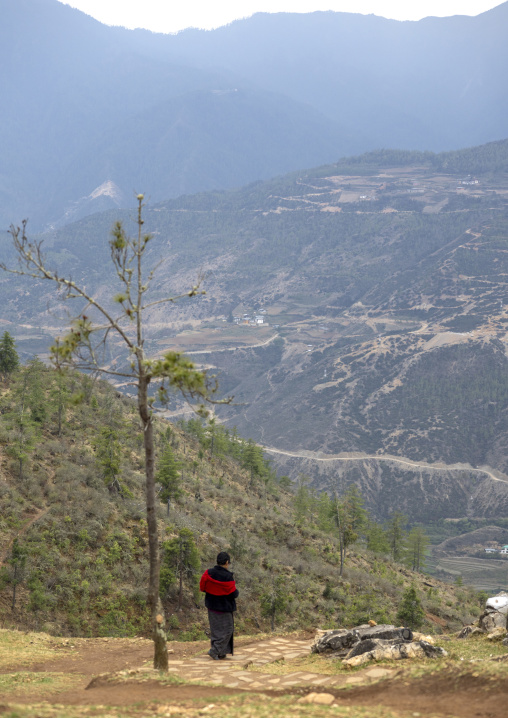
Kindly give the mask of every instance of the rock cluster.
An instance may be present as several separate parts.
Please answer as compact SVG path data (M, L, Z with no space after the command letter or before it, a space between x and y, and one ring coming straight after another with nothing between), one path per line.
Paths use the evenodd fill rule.
M487 600L484 611L479 620L479 627L485 632L490 633L498 628L506 629L508 616L508 593L502 592Z
M502 592L490 598L486 601L485 609L478 620L477 625L467 626L462 629L458 634L458 638L468 638L477 635L481 635L488 634L487 638L494 641L501 640L507 635L508 619L508 593ZM508 645L508 642L503 642L504 645Z
M448 655L444 649L435 647L432 643L432 639L424 640L424 637L414 636L410 629L388 625L382 625L372 626L365 624L349 630L345 629L328 631L319 636L312 647L314 653L332 653L338 658L342 658L345 665L358 666L372 660L394 660L412 658L432 658Z

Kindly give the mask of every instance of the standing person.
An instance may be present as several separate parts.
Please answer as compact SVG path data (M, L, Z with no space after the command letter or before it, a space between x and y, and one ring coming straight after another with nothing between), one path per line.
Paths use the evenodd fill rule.
M236 611L236 599L239 593L236 587L233 573L229 570L231 559L227 552L223 551L217 555L217 565L205 571L200 579L200 590L205 593L205 605L208 611L211 641L211 647L208 653L213 660L225 659L226 654L233 654L233 646L234 624L233 612Z

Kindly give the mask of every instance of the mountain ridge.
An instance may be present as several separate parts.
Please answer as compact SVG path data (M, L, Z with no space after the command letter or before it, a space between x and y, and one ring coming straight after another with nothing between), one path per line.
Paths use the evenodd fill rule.
M0 130L4 139L0 155L0 227L28 216L37 230L61 223L69 206L110 178L117 183L129 203L142 180L154 200L249 182L379 147L396 146L424 150L444 150L498 139L507 135L508 97L503 80L508 66L507 48L501 36L506 5L476 18L433 19L410 24L351 14L257 15L212 32L188 31L169 36L104 26L79 11L52 0L1 0L0 61L5 70L0 77L0 92L9 100L0 107ZM225 92L234 89L251 97L242 107L217 109L212 102L191 104L189 93ZM184 116L191 131L173 135L165 130Z

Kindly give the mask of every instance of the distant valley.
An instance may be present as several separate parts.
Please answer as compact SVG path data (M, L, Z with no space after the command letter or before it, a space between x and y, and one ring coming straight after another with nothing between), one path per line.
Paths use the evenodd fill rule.
M246 187L242 190L185 197L147 208L146 228L155 234L151 259L160 260L155 297L185 290L203 270L207 295L168 309L154 309L150 318L149 345L152 352L178 347L218 374L223 393L235 395L235 405L220 411L218 417L268 447L300 456L272 453L277 469L296 478L301 471L309 475L319 488L333 490L357 481L375 515L382 519L396 506L423 523L438 517L504 516L508 507L506 436L508 417L506 270L508 243L508 145L505 141L463 151L435 155L428 153L378 152ZM107 281L107 237L113 221L130 213L111 212L87 218L44 237L50 258L62 268L85 280L90 290L102 296ZM21 350L44 352L49 334L57 328L64 306L52 299L51 287L18 282L15 294L11 278L3 277L0 284L5 326L13 327ZM340 456L340 462L312 459ZM112 346L110 361L120 362ZM422 466L403 465L396 457ZM174 404L175 417L184 408ZM484 466L497 480L480 471ZM353 451L355 461L343 461Z

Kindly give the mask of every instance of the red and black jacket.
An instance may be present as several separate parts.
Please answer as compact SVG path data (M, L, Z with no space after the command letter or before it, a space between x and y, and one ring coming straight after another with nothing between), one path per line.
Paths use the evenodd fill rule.
M235 599L239 594L235 584L234 575L222 566L217 565L205 571L202 576L200 582L200 590L206 594L205 599L205 606L212 611L225 612L232 612L236 611L236 604Z

